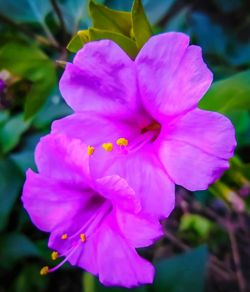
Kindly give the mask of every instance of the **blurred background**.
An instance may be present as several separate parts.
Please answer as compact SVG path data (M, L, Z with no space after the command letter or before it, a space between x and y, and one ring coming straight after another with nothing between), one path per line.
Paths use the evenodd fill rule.
M157 273L154 285L133 290L142 291L185 292L220 291L235 292L250 291L250 125L250 0L189 0L142 0L155 34L167 31L179 31L187 33L191 38L192 43L202 47L205 60L214 74L215 83L200 104L201 108L218 111L228 116L236 127L238 145L235 156L231 161L231 166L224 176L206 191L192 193L180 188L177 189L176 208L169 218L163 223L166 231L163 239L154 246L140 251L147 258L156 263ZM33 291L85 291L89 292L108 291L125 291L125 289L102 287L95 278L79 269L65 265L58 271L45 277L39 275L40 268L45 265L54 265L50 259L50 251L47 247L48 235L38 231L31 223L21 204L20 197L27 168L35 169L33 157L35 147L40 137L49 132L52 121L70 114L71 110L65 105L58 90L58 83L65 61L72 59L73 54L65 49L68 43L78 30L87 28L92 25L88 10L88 0L0 0L0 193L0 291L28 292ZM114 9L129 11L133 2L129 0L103 0L98 2Z

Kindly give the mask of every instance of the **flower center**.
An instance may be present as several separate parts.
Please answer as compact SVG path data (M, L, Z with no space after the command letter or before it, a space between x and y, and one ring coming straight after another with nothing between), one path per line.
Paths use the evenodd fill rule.
M130 141L127 139L123 137L118 138L115 143L110 142L106 142L102 144L102 147L105 151L110 152L114 151L114 150L120 154L124 154L133 153L137 151L142 148L146 144L154 142L158 137L160 133L161 129L161 125L157 122L155 121L140 130L140 134L136 137L134 138ZM94 154L95 148L94 146L88 146L87 150L87 154L90 156Z

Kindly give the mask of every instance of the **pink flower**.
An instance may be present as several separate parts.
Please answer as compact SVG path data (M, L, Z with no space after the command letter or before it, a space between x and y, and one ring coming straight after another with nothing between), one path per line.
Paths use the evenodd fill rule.
M63 135L48 135L39 142L35 155L39 173L28 170L23 192L22 201L34 224L43 231L50 232L49 247L55 251L51 254L54 260L59 256L66 257L60 264L53 268L43 267L41 274L55 271L66 261L82 268L93 274L98 275L101 282L106 285L118 285L128 287L153 282L154 270L152 265L137 254L135 248L151 245L157 239L162 236L162 229L160 223L153 216L143 213L140 203L133 190L126 181L117 175L103 177L96 180L92 180L89 168L89 159L87 146L77 139L69 139Z
M219 177L229 166L228 161L232 156L236 145L234 129L230 121L221 114L202 110L197 107L200 100L208 89L212 81L212 74L203 61L200 47L189 45L189 39L187 35L180 33L167 33L154 36L146 43L134 61L130 59L122 49L112 41L105 40L88 43L76 55L72 64L68 62L60 82L60 90L67 103L76 113L53 123L52 131L65 133L69 136L78 138L95 148L95 152L90 160L96 176L117 174L125 178L139 196L144 209L161 217L168 216L174 205L174 185L178 184L190 190L204 190Z

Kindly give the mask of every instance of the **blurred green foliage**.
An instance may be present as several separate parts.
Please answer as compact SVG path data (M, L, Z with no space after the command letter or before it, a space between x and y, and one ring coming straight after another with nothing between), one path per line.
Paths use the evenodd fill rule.
M41 136L49 132L52 121L72 113L58 93L58 81L66 60L70 60L73 53L90 41L102 39L111 39L123 48L131 58L135 58L142 46L152 34L173 30L188 33L191 38L191 42L202 47L205 60L214 73L215 81L211 88L200 103L201 108L220 112L227 115L235 125L238 144L236 157L232 159L230 168L223 177L205 192L179 194L180 199L176 204L176 212L168 219L166 237L150 251L141 251L150 259L158 259L155 285L135 289L141 291L198 292L204 290L205 280L210 291L216 291L207 278L208 265L216 275L219 267L211 265L211 257L219 255L217 261L228 257L233 261L227 227L238 218L247 221L250 211L250 120L249 116L250 102L250 5L248 0L233 0L229 1L215 0L204 1L156 0L128 1L112 0L87 1L83 0L7 0L0 0L0 78L7 85L0 94L0 269L0 291L85 291L93 292L107 290L93 277L67 265L55 274L43 279L39 275L40 266L50 263L50 253L47 247L47 236L38 231L32 225L20 202L20 195L27 168L34 168L34 149ZM234 272L228 271L230 285L226 291L238 291L241 284L235 285ZM242 225L241 234L248 225ZM223 274L219 273L220 279L224 282ZM108 290L121 291L118 287ZM179 254L182 249L187 252Z

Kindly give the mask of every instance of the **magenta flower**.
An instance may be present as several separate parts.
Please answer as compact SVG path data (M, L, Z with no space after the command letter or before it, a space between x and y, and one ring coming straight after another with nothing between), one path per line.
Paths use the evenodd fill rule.
M39 173L28 170L23 192L22 201L34 224L43 231L50 232L49 247L54 250L52 254L52 260L60 256L65 257L61 263L53 268L43 267L41 274L52 272L59 268L64 262L68 261L72 264L80 267L95 275L99 275L100 281L106 285L117 285L129 287L147 283L153 283L154 269L152 265L137 254L135 248L147 246L163 235L160 223L153 216L143 213L140 203L133 190L126 181L117 175L103 177L96 180L92 180L89 169L89 157L86 153L92 151L78 139L70 139L63 135L49 135L42 139L38 145L35 155Z
M68 62L60 82L60 90L65 100L76 113L53 123L52 131L64 133L72 137L77 137L96 149L91 159L94 171L96 176L117 174L125 178L139 196L144 210L165 218L171 211L174 205L174 185L178 184L190 190L204 190L219 177L229 167L228 160L232 156L236 145L234 128L229 120L221 114L197 109L199 101L208 89L212 81L212 74L203 61L200 47L189 45L189 39L187 35L180 33L167 33L154 36L146 43L135 60L131 60L121 48L112 41L105 40L88 43L76 55L72 64Z

